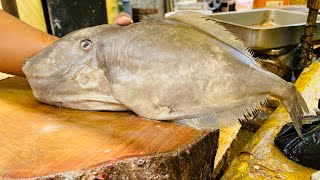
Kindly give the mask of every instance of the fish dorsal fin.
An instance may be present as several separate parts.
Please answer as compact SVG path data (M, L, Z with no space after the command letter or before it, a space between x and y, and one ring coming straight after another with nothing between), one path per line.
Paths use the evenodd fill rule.
M214 37L216 39L234 48L245 55L246 56L256 65L260 67L261 67L259 60L253 57L253 52L246 47L243 41L236 36L228 30L223 26L219 24L216 20L198 12L190 11L179 11L177 12L172 14L166 17L167 20L170 20L175 21L189 25Z
M247 121L247 119L257 115L260 106L267 104L269 97L267 94L262 96L252 96L247 98L242 101L235 102L231 102L228 108L214 110L187 118L175 121L176 122L183 125L197 129L204 130L218 130L218 129L232 126L239 125L239 121Z

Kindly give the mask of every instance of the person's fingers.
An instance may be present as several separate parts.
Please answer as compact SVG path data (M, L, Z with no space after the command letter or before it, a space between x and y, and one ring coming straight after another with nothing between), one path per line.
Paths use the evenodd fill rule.
M120 25L124 26L127 25L132 24L133 22L133 21L130 16L129 14L122 12L115 18L115 19L114 23Z

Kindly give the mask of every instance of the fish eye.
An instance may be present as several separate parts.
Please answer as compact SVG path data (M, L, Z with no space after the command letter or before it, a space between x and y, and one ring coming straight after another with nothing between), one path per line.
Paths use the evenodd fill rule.
M91 40L87 39L85 39L81 41L80 44L80 49L87 51L91 49L92 45L92 44Z

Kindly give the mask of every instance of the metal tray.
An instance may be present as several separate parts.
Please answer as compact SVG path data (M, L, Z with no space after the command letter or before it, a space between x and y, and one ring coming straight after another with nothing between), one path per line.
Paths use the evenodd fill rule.
M251 49L256 50L260 50L276 48L292 45L300 43L300 38L304 31L304 26L306 23L307 17L306 13L283 10L273 9L259 9L255 10L235 12L219 13L208 15L210 17L215 19L244 41L247 46ZM317 29L320 29L320 16L318 16L317 23ZM320 39L320 34L318 33L314 36L314 40Z

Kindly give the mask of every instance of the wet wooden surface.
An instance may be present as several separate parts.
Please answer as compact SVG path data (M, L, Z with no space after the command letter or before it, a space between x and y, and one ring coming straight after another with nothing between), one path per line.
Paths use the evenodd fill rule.
M280 105L277 110L273 113L267 121L255 134L252 139L242 150L232 162L230 167L221 179L300 179L298 180L306 179L310 179L310 177L316 170L302 166L286 158L274 144L274 139L284 125L290 121L290 117L284 107ZM305 99L312 114L316 114L314 110L317 108L318 99L320 98L320 62L315 62L303 71L295 84L295 85Z
M27 81L23 78L14 77L0 80L0 178L25 178L45 176L69 171L90 169L105 164L115 162L122 159L172 151L176 151L206 136L208 133L198 131L172 123L164 122L158 122L141 119L131 112L98 112L80 111L56 107L43 104L37 101L33 96Z

